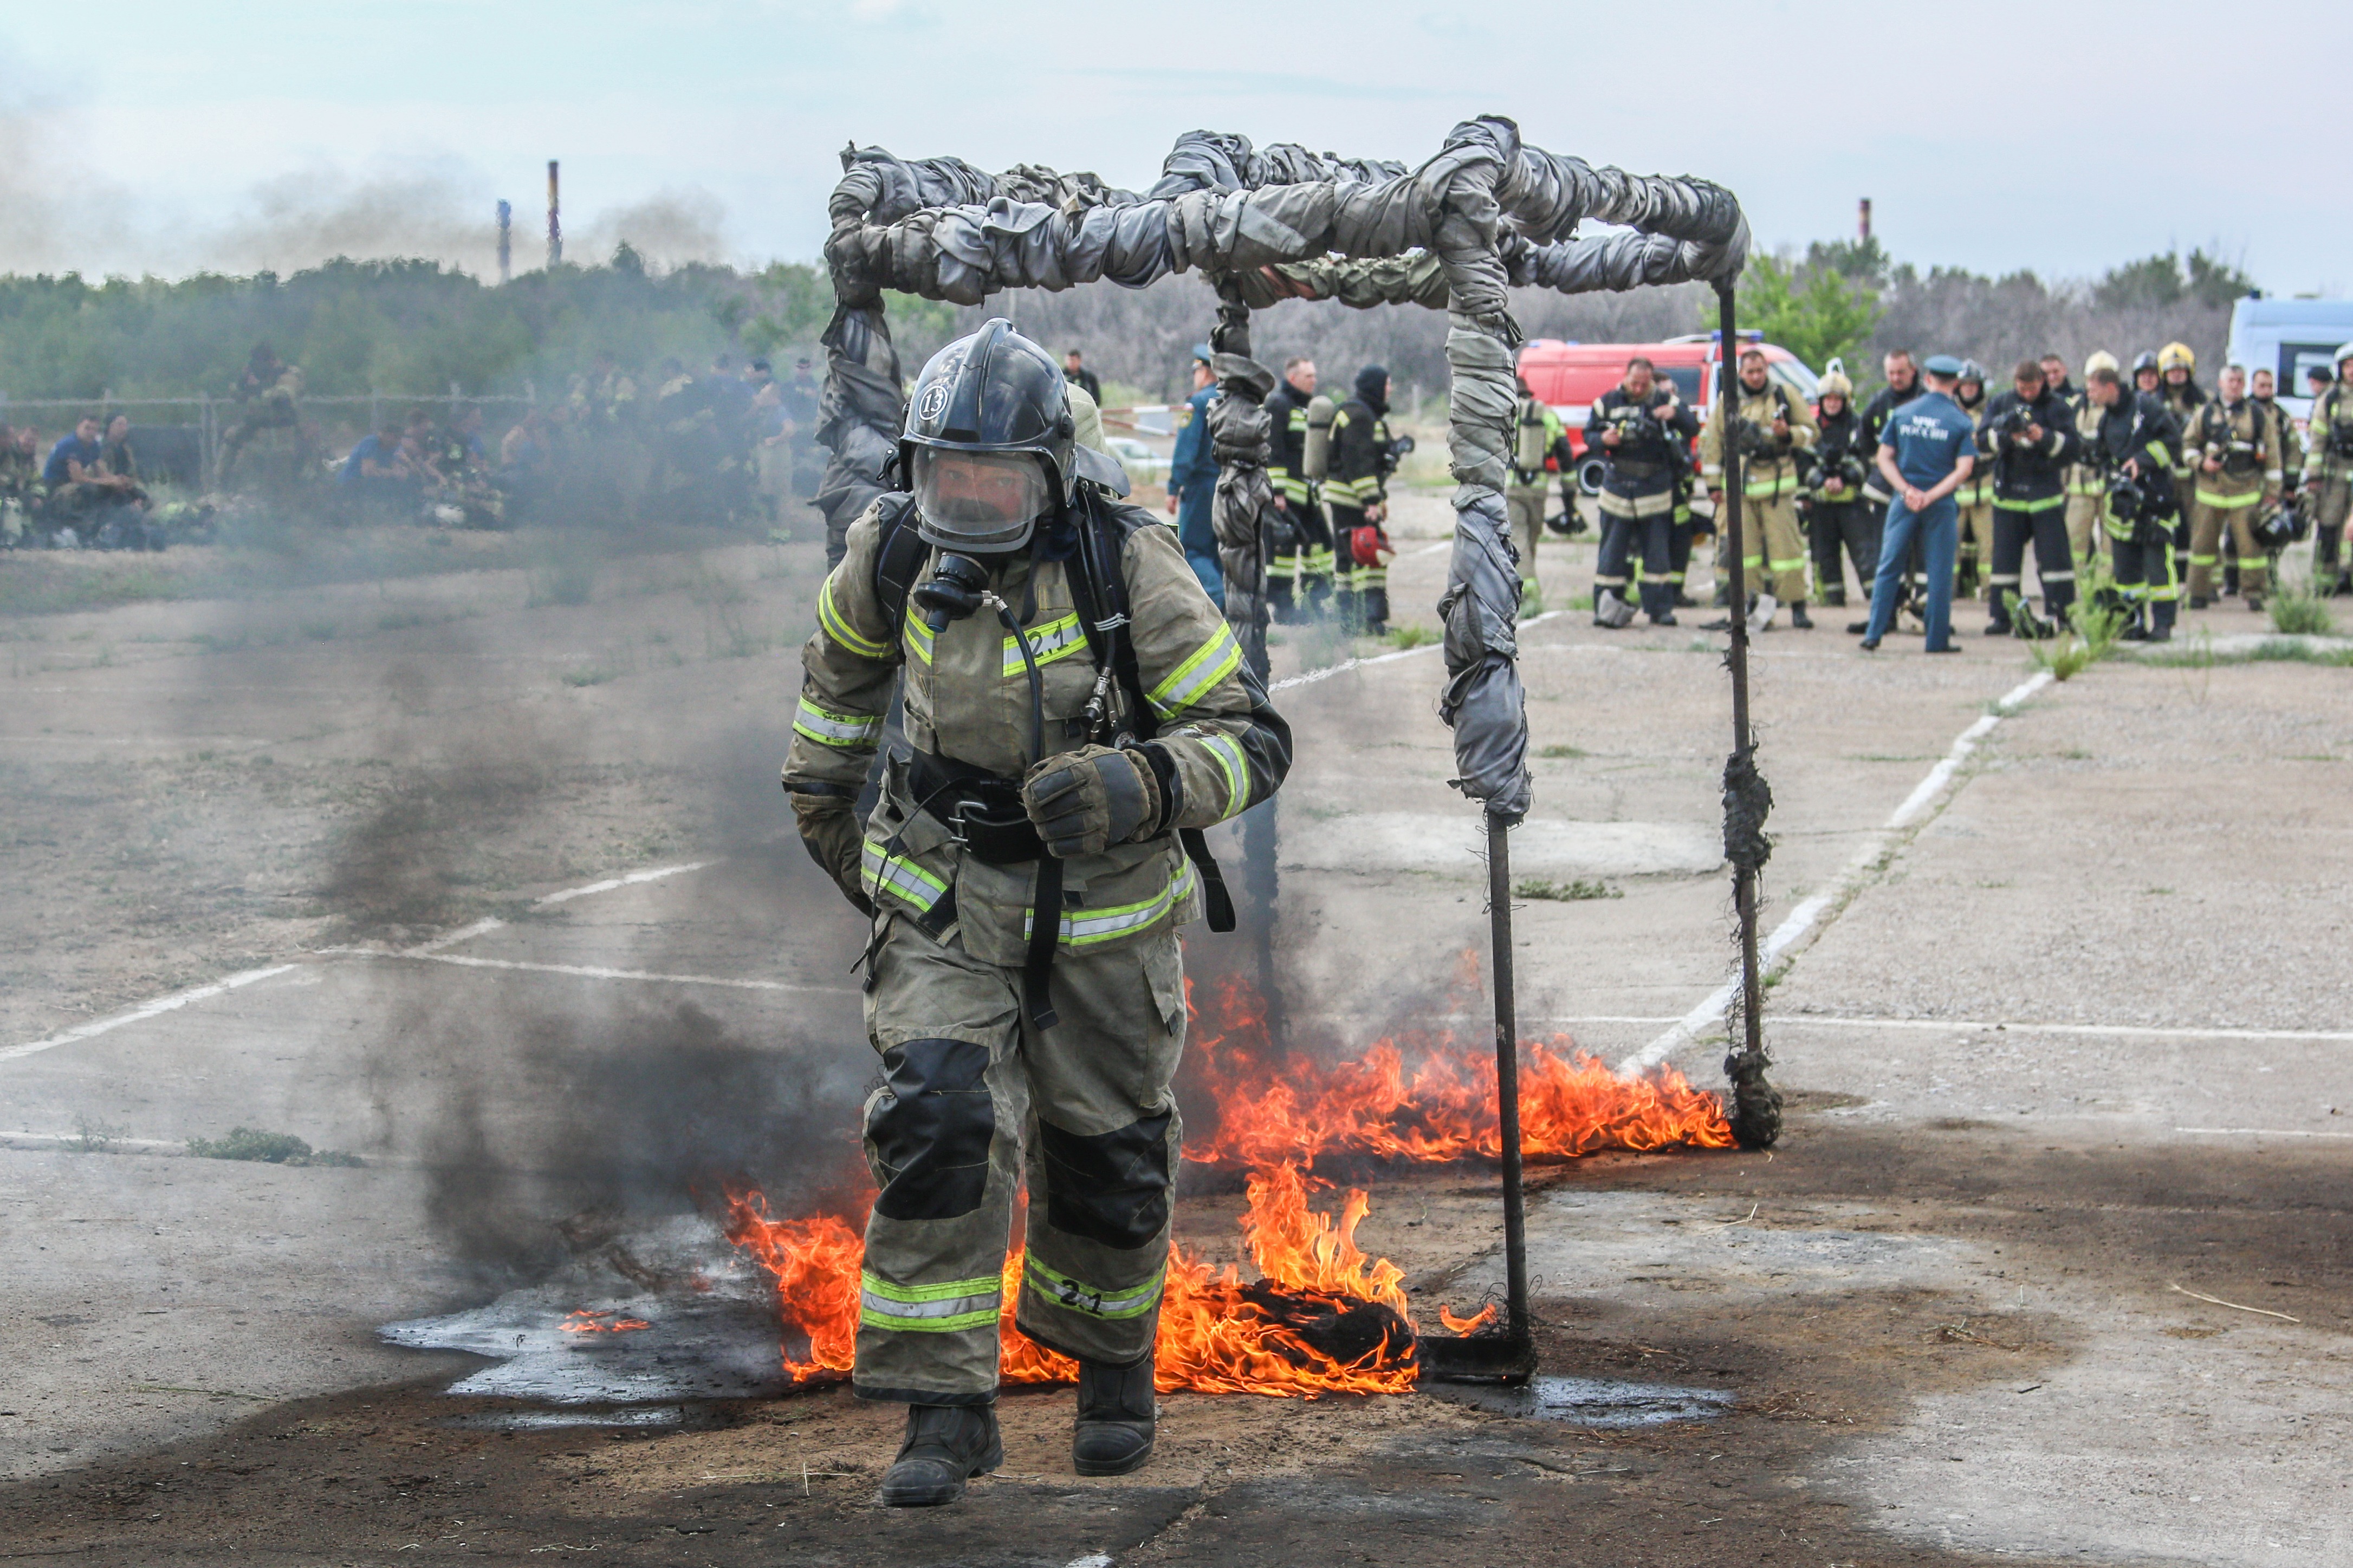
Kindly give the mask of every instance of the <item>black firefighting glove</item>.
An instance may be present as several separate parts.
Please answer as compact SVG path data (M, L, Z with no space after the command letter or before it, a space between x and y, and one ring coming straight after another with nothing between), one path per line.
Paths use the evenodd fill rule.
M1022 786L1025 810L1052 855L1061 859L1100 852L1109 846L1147 837L1158 830L1165 809L1164 795L1149 761L1140 752L1090 745L1044 760L1031 768Z
M812 859L831 877L852 904L863 914L871 918L875 909L861 883L860 871L864 837L854 811L854 797L848 795L816 794L795 791L790 797L798 829Z

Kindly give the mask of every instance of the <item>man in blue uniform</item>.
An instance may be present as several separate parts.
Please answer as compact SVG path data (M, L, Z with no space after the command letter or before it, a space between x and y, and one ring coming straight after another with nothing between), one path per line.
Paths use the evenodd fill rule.
M1168 486L1168 510L1177 517L1178 542L1211 599L1223 609L1223 584L1211 514L1213 494L1219 469L1208 436L1207 409L1219 395L1210 367L1211 350L1206 342L1194 348L1192 372L1194 390L1187 402L1176 444Z
M1903 571L1915 536L1920 540L1927 575L1926 652L1957 652L1950 639L1950 616L1959 518L1953 493L1969 476L1977 460L1975 423L1952 397L1963 367L1954 356L1932 355L1924 366L1930 391L1894 412L1881 432L1875 467L1893 493L1878 558L1871 616L1862 648L1874 652L1894 621L1903 588Z

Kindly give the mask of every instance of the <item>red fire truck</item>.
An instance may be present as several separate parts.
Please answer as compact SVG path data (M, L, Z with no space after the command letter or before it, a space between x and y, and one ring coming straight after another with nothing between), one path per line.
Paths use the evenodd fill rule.
M1588 496L1599 493L1601 460L1585 450L1584 426L1591 403L1622 380L1627 360L1637 355L1651 358L1660 377L1672 383L1680 398L1704 419L1714 395L1717 346L1714 332L1643 344L1573 343L1546 339L1530 340L1521 347L1518 369L1535 395L1554 409L1567 426L1581 491ZM1782 347L1761 342L1761 334L1743 332L1741 347L1758 346L1767 356L1768 374L1810 404L1816 396L1818 376L1805 363Z

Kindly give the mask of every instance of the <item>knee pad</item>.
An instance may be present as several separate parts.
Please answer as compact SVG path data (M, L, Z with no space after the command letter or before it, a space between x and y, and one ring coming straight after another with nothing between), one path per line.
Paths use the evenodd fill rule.
M883 1179L874 1209L885 1217L902 1220L944 1219L970 1214L981 1206L987 1183L996 1117L985 1077L991 1058L988 1047L963 1041L923 1038L884 1052L885 1085L871 1102L864 1132Z
M1063 1233L1119 1249L1133 1250L1149 1245L1167 1224L1169 1215L1170 1169L1167 1146L1170 1113L1163 1112L1107 1133L1089 1136L1067 1131L1039 1119L1039 1146L1047 1178L1047 1220Z

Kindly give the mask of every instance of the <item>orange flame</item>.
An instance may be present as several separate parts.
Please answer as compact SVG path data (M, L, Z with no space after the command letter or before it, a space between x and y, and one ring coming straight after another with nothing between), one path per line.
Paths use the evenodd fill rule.
M581 1310L568 1313L560 1325L562 1331L572 1333L618 1332L647 1329L651 1326L647 1320L620 1317L611 1312Z
M1293 1395L1410 1392L1419 1365L1414 1326L1399 1266L1363 1252L1356 1237L1371 1206L1364 1190L1349 1189L1335 1218L1309 1206L1309 1193L1332 1185L1305 1173L1325 1153L1440 1162L1500 1152L1493 1058L1446 1039L1417 1046L1419 1065L1409 1075L1400 1047L1384 1039L1358 1061L1326 1068L1303 1058L1276 1059L1250 994L1230 984L1218 996L1218 1032L1198 1047L1219 1126L1186 1158L1249 1167L1241 1228L1257 1281L1172 1245L1155 1351L1159 1390ZM1720 1101L1668 1069L1629 1079L1559 1041L1524 1045L1521 1104L1525 1152L1566 1158L1606 1148L1734 1147ZM854 1361L862 1243L855 1226L837 1215L776 1220L758 1192L728 1193L725 1233L774 1277L783 1322L809 1342L807 1360L784 1356L784 1371L795 1382L849 1372ZM1077 1363L1025 1337L1014 1322L1023 1256L1014 1248L1003 1265L1000 1379L1008 1384L1074 1381ZM1437 1315L1449 1332L1467 1335L1496 1321L1492 1302L1467 1318L1441 1305Z

